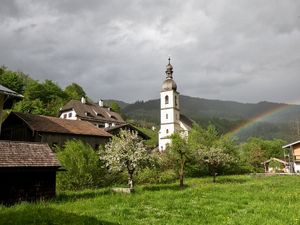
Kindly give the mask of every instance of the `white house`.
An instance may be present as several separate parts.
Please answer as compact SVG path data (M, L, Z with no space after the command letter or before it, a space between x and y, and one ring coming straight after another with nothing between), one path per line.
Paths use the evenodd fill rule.
M159 151L164 151L171 142L170 136L176 132L179 132L185 135L187 135L192 126L192 121L183 115L180 114L179 93L177 90L177 85L173 79L173 68L170 62L170 57L169 62L166 68L166 78L162 85L160 96L160 121L161 121L159 133Z
M286 161L289 162L291 168L291 172L300 173L300 140L286 145L282 147L285 151L284 155L287 157Z
M59 117L63 119L76 120L81 120L90 122L96 126L100 128L105 128L117 126L127 124L123 119L120 114L114 112L109 108L104 106L103 102L101 99L98 104L88 102L83 96L81 101L75 100L71 100L64 106L60 109L59 113Z

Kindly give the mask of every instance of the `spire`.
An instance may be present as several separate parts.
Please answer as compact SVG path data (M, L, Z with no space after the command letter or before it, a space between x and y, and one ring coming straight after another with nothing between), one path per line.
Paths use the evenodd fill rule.
M169 62L166 67L166 79L173 79L172 74L173 76L173 67L170 63L170 59L171 60L169 56L168 60Z

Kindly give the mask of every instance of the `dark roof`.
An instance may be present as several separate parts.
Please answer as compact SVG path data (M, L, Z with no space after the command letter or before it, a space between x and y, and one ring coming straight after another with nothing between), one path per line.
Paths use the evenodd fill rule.
M20 142L6 141L0 141L0 168L7 167L59 167L61 166L59 162L55 157L55 155L47 144L43 143Z
M2 95L6 96L5 99L3 107L4 109L11 108L13 104L14 100L19 99L21 99L23 96L1 85L0 86L0 95Z
M180 114L180 121L190 127L192 127L194 122L190 119L184 115L182 114Z
M59 113L59 116L64 112L71 110L73 110L76 112L76 116L77 116L83 119L91 121L111 122L118 123L125 123L122 117L117 113L112 111L108 108L104 107L100 107L99 105L92 103L82 103L81 101L77 100L71 100L64 106L62 108Z
M23 96L19 94L14 91L7 88L1 85L0 86L0 93L3 94L10 96L18 97L19 98L23 97Z
M106 131L110 133L115 134L115 131L119 132L120 129L125 129L134 130L139 133L138 134L139 136L146 140L150 139L150 137L143 132L137 128L130 124L120 124L122 125L118 125L105 128Z
M56 133L71 134L84 135L93 136L110 137L113 136L104 130L105 129L95 127L94 125L90 123L85 121L75 120L69 120L46 116L28 114L17 112L12 112L8 117L16 116L23 120L30 128L31 130L41 132L47 132Z

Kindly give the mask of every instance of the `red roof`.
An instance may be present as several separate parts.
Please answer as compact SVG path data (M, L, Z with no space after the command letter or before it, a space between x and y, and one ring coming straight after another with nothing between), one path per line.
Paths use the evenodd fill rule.
M60 133L69 134L86 135L93 136L110 137L113 136L101 128L98 128L89 122L77 120L70 120L62 119L54 117L38 115L28 114L16 112L12 112L9 116L13 116L14 115L18 117L24 121L33 131L43 132Z

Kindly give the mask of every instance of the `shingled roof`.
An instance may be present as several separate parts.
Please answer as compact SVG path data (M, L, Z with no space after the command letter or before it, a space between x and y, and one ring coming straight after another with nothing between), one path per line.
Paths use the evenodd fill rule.
M65 106L64 105L60 111L60 115L64 112L66 111L73 110L76 112L76 116L82 118L86 120L93 121L109 122L120 123L125 123L122 117L117 113L112 111L105 107L100 107L99 105L92 103L86 102L88 103L82 103L81 101L77 100L71 100Z
M180 114L180 121L190 127L192 127L194 122L186 116L182 114Z
M47 144L43 143L20 142L6 141L0 141L0 168L15 167L57 167L57 168L61 166L59 162L55 157L55 155Z
M12 112L8 117L16 116L23 120L30 128L30 129L34 131L45 132L57 133L68 134L86 135L93 136L110 137L113 136L104 130L105 129L95 127L94 125L90 123L85 121L75 120L69 120L53 117L38 115L28 114L16 112Z

